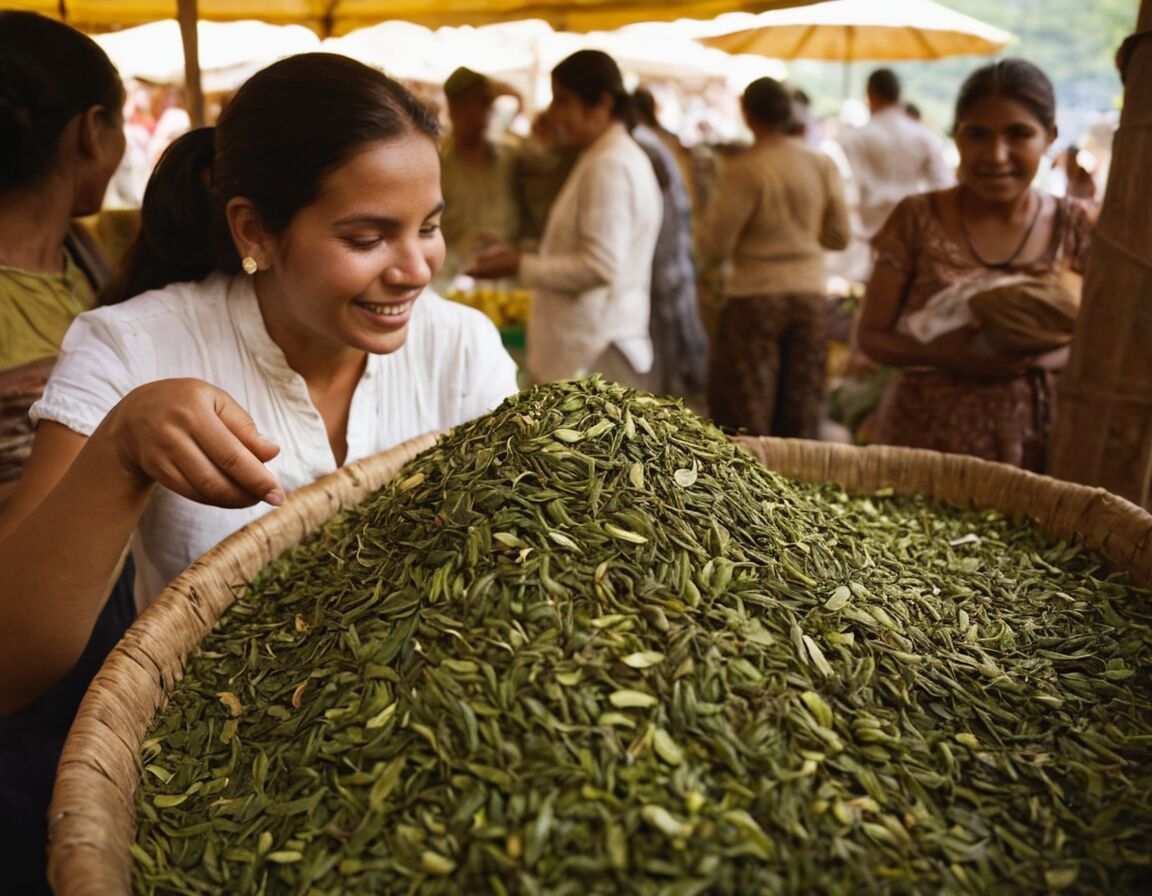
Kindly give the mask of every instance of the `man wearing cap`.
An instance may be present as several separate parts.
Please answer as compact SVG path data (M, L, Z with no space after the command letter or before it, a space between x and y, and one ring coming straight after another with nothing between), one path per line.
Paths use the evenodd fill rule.
M445 204L441 227L449 255L447 267L452 268L465 262L483 236L493 236L501 241L515 244L519 236L519 217L513 189L513 158L508 149L489 140L487 131L498 86L485 76L465 67L458 67L444 83L450 132L442 145L442 188Z

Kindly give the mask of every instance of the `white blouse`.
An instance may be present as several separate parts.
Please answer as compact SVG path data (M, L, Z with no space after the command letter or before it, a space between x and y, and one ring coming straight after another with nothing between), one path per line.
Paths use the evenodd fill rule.
M527 329L527 370L536 383L582 376L605 350L616 345L637 373L647 373L653 365L653 349L649 334L650 288L653 256L664 212L659 185L648 157L622 125L614 122L578 159L550 209L539 252L522 256L520 274L523 283L535 289Z
M304 379L292 369L267 332L250 278L214 274L202 281L170 285L120 304L80 314L66 334L59 359L41 400L30 411L33 420L53 420L87 437L115 405L136 386L164 378L196 377L225 390L250 414L262 434L280 446L280 453L266 465L288 492L337 469L322 418L312 402ZM517 390L515 364L502 346L498 331L482 313L448 301L426 290L414 306L405 344L393 354L371 355L352 399L347 430L347 462L358 460L424 433L444 429L484 414ZM231 510L200 504L157 486L133 536L137 603L142 607L188 565L223 538L270 510L264 505Z

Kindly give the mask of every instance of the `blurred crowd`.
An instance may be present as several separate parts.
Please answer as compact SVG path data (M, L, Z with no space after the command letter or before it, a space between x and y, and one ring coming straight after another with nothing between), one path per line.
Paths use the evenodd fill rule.
M548 107L530 112L524 99L510 84L461 68L442 85L413 84L416 94L439 113L447 128L442 153L446 194L455 194L442 222L449 255L434 284L442 293L468 291L472 280L461 276L471 252L493 234L531 248L540 242L549 209L575 159L574 149L557 140ZM805 90L785 81L792 98L792 136L831 158L837 166L852 228L847 247L825 252L830 297L859 297L871 268L871 238L894 203L885 198L945 185L959 161L954 142L940 130L923 125L917 104L902 94L894 73L878 69L879 78L870 78L864 99L847 98L836 115L815 116ZM691 93L670 81L634 86L634 113L672 152L686 191L695 250L696 232L724 164L747 149L753 139L741 108L741 92L713 83ZM126 150L105 195L103 220L87 222L115 257L126 248L149 175L167 144L191 127L182 88L131 79L126 86L125 121ZM1041 159L1034 185L1054 195L1076 197L1095 213L1101 202L1110 164L1114 117L1101 115L1093 127L1069 140L1064 134ZM891 176L882 171L885 153L869 158L874 136L900 110L913 125L891 134L893 141L931 146L929 170ZM206 115L210 125L230 98L229 92L208 95ZM907 154L898 149L891 167L897 170ZM517 283L500 284L515 291Z
M872 71L863 98L846 100L839 115L817 117L802 86L764 78L736 93L713 84L692 96L666 82L625 88L618 68L602 83L589 81L587 101L606 90L615 102L611 115L648 160L660 202L646 213L657 236L645 271L647 348L638 353L627 378L638 386L681 397L733 431L866 442L876 439L875 416L891 367L861 350L857 336L859 313L876 257L875 239L901 200L921 193L954 189L961 160L957 142L926 126L893 71ZM547 304L547 282L527 285L519 260L499 271L481 261L503 247L536 257L556 255L541 248L558 198L575 190L571 175L588 146L566 134L556 103L531 111L513 86L461 67L441 85L412 85L416 95L438 115L446 129L440 143L445 259L431 280L436 291L483 308L503 328L525 384L549 378L532 364L522 331L527 323L540 352L556 327L603 329L603 307L587 321L526 321ZM125 255L139 229L139 212L148 180L164 150L192 126L181 88L129 79L125 84L123 110L124 149L98 212L80 219L72 231L112 264ZM1093 220L1100 206L1110 162L1113 123L1103 119L1090 132L1044 146L1030 185L1045 194L1074 200ZM209 94L206 111L210 125L231 100L231 94ZM587 197L580 214L588 218L588 203L616 207L620 196ZM564 374L586 373L593 359L583 357ZM631 208L625 227L635 230L637 209ZM593 277L610 280L618 275L608 270Z
M529 304L517 276L479 282L465 273L475 253L496 240L530 251L538 248L550 209L578 155L578 150L558 137L549 106L531 112L514 86L461 67L442 85L412 85L422 100L437 110L446 127L441 153L446 209L441 222L448 254L432 285L440 292L488 308L499 324L522 328ZM868 366L848 334L872 267L872 239L898 200L909 194L951 186L959 159L954 141L922 123L919 109L890 70L880 68L869 78L864 99L847 98L838 115L816 116L802 87L784 82L790 97L789 136L834 162L849 222L848 240L843 248L822 247L827 305L825 391L832 401L823 406L820 433L824 438L869 440L872 430L860 426L859 399L875 390L854 382L852 374ZM680 304L654 301L651 307L656 373L643 385L685 397L696 407L706 408L703 336L691 325L678 348L672 334L695 302L705 329L711 326L720 303L720 269L701 255L701 226L724 168L749 150L755 137L746 117L742 94L713 83L693 95L668 82L635 85L631 92L631 132L650 157L667 203L678 208L664 220L660 258L654 259L653 278L666 295L668 278L693 281L693 296L681 295ZM104 199L104 214L85 222L113 257L123 252L131 239L147 179L165 146L191 126L180 88L132 80L127 86L124 122L126 149ZM1106 185L1114 123L1103 118L1090 132L1056 143L1041 158L1034 184L1055 196L1073 196L1095 215ZM211 124L230 98L229 93L209 95L206 113ZM661 153L652 143L657 141L676 165L676 183L669 185ZM669 254L668 245L679 240L678 254ZM846 372L849 383L837 392Z

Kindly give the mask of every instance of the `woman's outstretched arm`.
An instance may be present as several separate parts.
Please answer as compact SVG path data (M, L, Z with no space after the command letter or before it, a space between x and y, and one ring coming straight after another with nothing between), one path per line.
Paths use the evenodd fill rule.
M262 500L278 505L284 498L277 480L264 465L279 449L260 436L250 418L225 392L196 379L161 380L135 389L116 405L89 438L45 420L38 427L32 453L18 488L0 522L0 716L19 709L62 677L80 656L103 605L125 549L157 482L191 500L226 507L247 507Z

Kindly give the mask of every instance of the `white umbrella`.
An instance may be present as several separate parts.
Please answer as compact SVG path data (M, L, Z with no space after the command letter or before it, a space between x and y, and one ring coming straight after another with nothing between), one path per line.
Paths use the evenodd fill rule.
M779 59L870 60L927 60L959 55L983 55L999 52L1013 38L1010 33L929 0L831 0L802 7L772 11L753 16L724 17L739 29L700 38L702 43L733 53L753 53Z
M457 63L446 57L442 39L431 28L405 21L384 21L375 25L355 30L340 37L328 38L321 42L320 49L325 52L339 53L379 69L397 79L433 84L442 83Z
M755 53L772 58L833 60L848 63L859 60L928 60L960 55L986 55L1000 52L1014 37L1008 32L929 0L833 0L801 7L771 11L755 15L734 14L717 19L717 32L699 38L703 44L733 53Z
M202 20L197 25L200 65L204 90L210 92L234 90L255 71L283 57L317 49L321 43L314 31L299 25L272 25L258 21L215 22ZM108 33L93 35L93 40L100 44L123 77L137 78L164 85L179 86L186 82L182 39L179 24L175 19L168 19Z
M386 22L323 41L322 49L349 55L403 79L439 84L460 64L513 85L526 95L530 108L547 101L545 77L558 62L575 51L588 48L600 49L612 56L625 72L640 78L668 78L691 84L722 77L738 83L763 75L784 76L784 64L755 55L735 56L704 46L692 39L702 22L648 23L626 26L613 31L597 31L586 33L556 32L543 20L525 20L480 26L443 27L434 31L404 22Z

